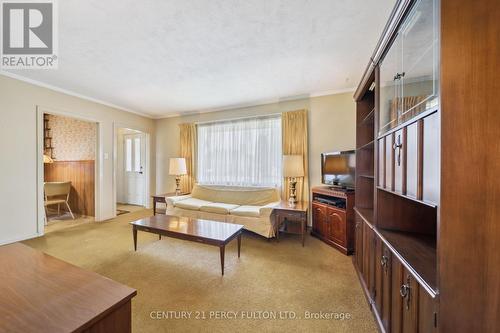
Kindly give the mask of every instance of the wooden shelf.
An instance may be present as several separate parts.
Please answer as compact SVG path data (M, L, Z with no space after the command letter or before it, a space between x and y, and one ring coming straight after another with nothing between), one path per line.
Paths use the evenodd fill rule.
M373 149L374 147L374 140L371 141L357 148L356 150L369 149Z
M374 122L374 113L375 109L374 107L366 117L365 117L359 122L357 126L361 126L372 125Z
M378 133L377 140L382 138L390 134L399 130L404 127L406 127L411 124L416 122L421 119L426 117L438 111L440 107L436 107L423 112L404 122L393 127L386 131L382 133Z
M374 224L374 212L373 208L365 208L357 207L357 205L354 209L361 217L366 222L371 226L375 225Z
M437 293L437 257L436 240L435 236L431 236L393 231L375 228L374 230L399 258L398 258L415 277L431 296L435 297Z
M405 199L410 200L414 202L428 206L428 207L437 208L437 205L432 203L427 202L414 198L408 196L401 193L396 192L379 186L377 186L377 189L391 194L396 196L401 197Z

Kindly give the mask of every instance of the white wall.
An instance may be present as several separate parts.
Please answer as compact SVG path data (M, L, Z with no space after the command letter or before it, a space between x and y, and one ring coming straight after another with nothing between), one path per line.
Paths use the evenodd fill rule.
M302 109L308 109L309 125L309 160L310 186L321 185L321 175L320 156L321 152L355 149L355 105L351 92L342 94L330 95L244 108L162 119L156 122L156 133L157 137L156 144L156 187L158 193L173 191L175 187L175 179L168 175L168 161L170 157L178 157L179 151L179 123L199 122L278 113Z
M75 97L0 75L0 147L1 155L0 166L0 210L2 214L0 221L0 244L37 236L37 136L36 129L37 119L36 112L37 106L61 111L85 118L93 119L100 123L102 149L99 153L103 165L101 203L101 209L102 219L111 218L115 212L115 204L113 200L113 132L114 122L127 125L134 129L138 127L151 134L151 146L154 147L155 124L153 120L90 101ZM151 185L150 192L155 193L155 152L152 148L150 173ZM103 158L104 153L109 155L108 159Z

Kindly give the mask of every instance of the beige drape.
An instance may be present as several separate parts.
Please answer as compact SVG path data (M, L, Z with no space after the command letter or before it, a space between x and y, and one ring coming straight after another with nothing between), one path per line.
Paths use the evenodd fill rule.
M196 148L197 140L196 125L192 123L187 123L183 124L179 124L180 132L180 157L186 158L187 175L183 175L181 178L181 188L182 192L191 192L192 189L195 183L195 164Z
M283 155L303 155L304 171L305 177L301 178L297 178L297 199L303 201L308 201L309 196L308 167L308 129L307 110L297 110L299 111L284 112L282 115L282 133ZM288 200L289 196L289 180L285 177L284 182L282 197L284 200Z

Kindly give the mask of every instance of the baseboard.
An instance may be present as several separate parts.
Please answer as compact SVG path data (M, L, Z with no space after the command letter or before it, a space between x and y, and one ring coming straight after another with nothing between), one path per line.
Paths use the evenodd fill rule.
M44 235L40 233L36 233L27 236L5 240L0 241L0 246L22 241L26 240L43 236Z

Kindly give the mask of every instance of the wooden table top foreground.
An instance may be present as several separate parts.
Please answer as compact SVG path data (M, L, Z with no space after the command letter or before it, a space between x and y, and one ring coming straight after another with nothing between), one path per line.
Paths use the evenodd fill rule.
M128 301L136 294L136 290L89 271L84 270L75 266L19 243L0 246L0 275L2 279L0 285L0 331L15 332L69 332L85 330Z
M182 217L163 215L157 215L141 219L130 223L132 225L148 228L156 230L196 237L211 240L224 242L229 239L242 229L243 225L219 222L215 221Z

